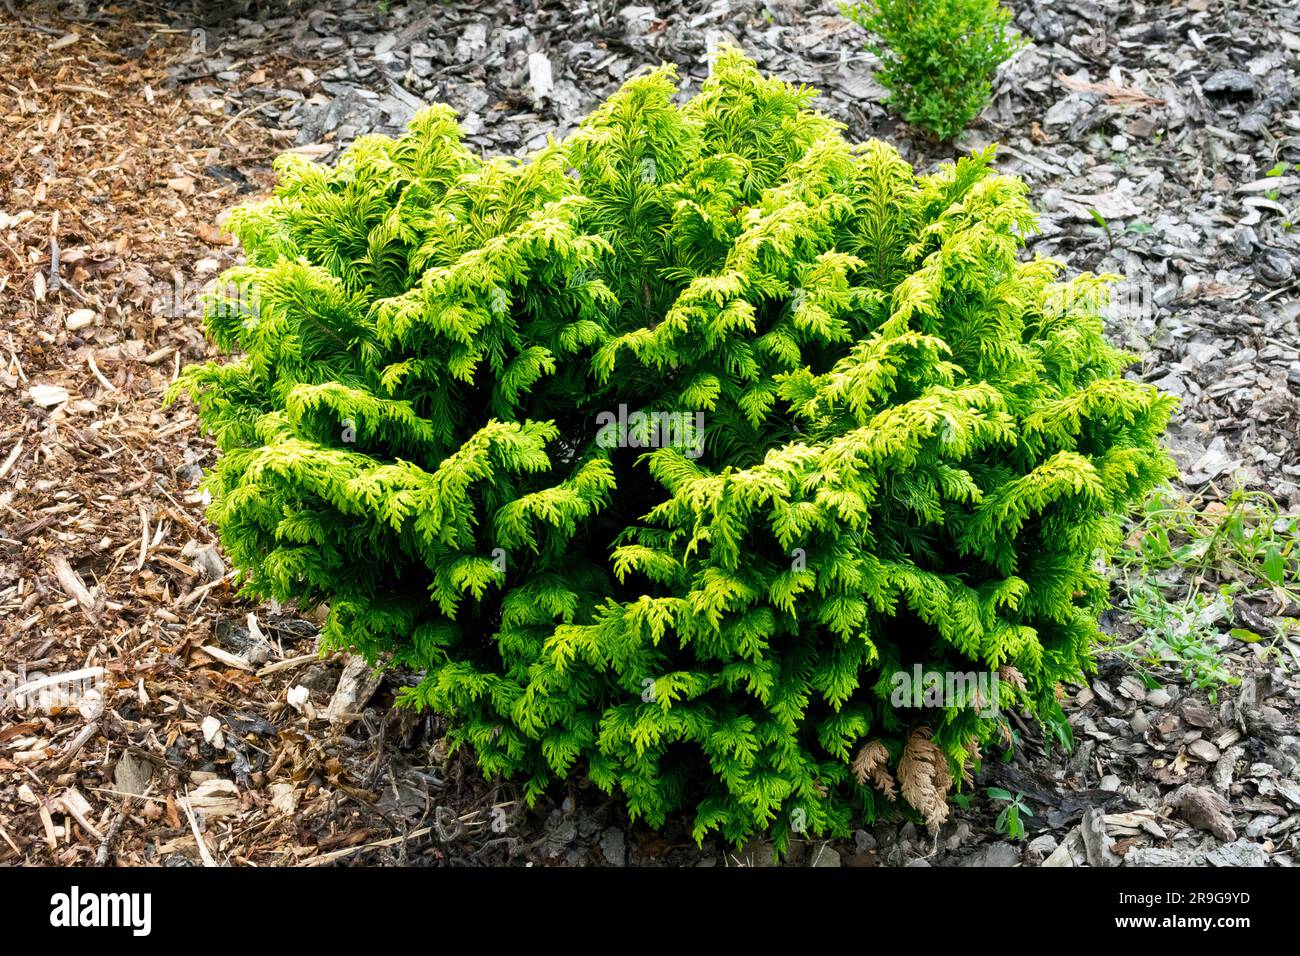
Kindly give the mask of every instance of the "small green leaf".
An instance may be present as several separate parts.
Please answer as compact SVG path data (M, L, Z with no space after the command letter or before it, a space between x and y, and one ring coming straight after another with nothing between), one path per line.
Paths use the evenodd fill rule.
M1263 564L1263 570L1266 577L1273 584L1279 586L1284 584L1286 568L1280 549L1276 543L1268 548Z

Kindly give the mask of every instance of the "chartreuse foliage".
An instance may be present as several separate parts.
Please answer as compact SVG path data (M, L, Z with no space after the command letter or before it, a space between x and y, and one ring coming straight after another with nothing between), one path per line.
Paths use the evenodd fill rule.
M738 51L724 51L700 94L679 106L671 68L633 79L565 140L522 160L482 159L463 146L449 108L426 109L400 139L360 138L333 168L283 156L275 196L230 217L249 257L208 308L209 332L237 360L187 369L180 383L219 442L210 514L249 594L330 606L323 640L422 672L402 703L441 712L486 773L522 779L530 796L566 775L582 774L655 826L680 807L694 813L696 837L845 833L856 818L897 806L937 827L947 792L1000 722L963 703L895 709L892 677L919 664L932 671L1001 671L998 703L1053 714L1057 684L1084 669L1108 586L1098 557L1118 544L1123 511L1170 471L1158 444L1172 400L1119 375L1129 360L1102 339L1097 277L1059 281L1059 264L1019 257L1033 220L1022 181L991 172L986 154L920 177L886 144L850 145L838 125L810 109L813 92L763 77ZM643 428L610 443L598 422L621 408L702 417L704 443L649 443Z
M843 6L845 14L873 34L868 49L881 60L877 76L890 93L889 101L908 122L923 128L945 141L955 138L989 101L992 94L991 81L998 67L1025 44L1008 30L1012 14L996 0L859 0Z

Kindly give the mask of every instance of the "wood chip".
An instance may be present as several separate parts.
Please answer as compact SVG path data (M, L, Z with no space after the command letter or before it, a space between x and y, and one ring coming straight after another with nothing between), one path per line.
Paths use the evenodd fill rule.
M93 622L98 618L98 611L95 598L86 587L82 579L71 567L66 558L61 555L53 555L50 561L51 567L60 586L68 596L74 598L88 618Z
M382 678L382 672L372 668L360 655L350 655L335 691L323 715L325 719L347 726L359 716L358 710L364 706L375 692Z
M246 659L213 645L204 645L196 648L200 651L219 662L228 666L251 672L255 669Z
M73 787L65 791L60 798L60 803L64 810L91 836L97 841L104 839L102 834L90 821L90 817L93 812L93 807L80 791Z
M184 808L209 818L217 818L237 813L241 805L238 788L233 781L219 778L205 781L183 798L181 802Z
M31 387L28 391L28 395L35 404L45 408L53 408L65 403L69 400L70 395L67 389L61 386L46 384L39 384Z
M80 41L81 37L79 33L71 32L62 36L50 43L47 47L48 52L55 52L75 44Z

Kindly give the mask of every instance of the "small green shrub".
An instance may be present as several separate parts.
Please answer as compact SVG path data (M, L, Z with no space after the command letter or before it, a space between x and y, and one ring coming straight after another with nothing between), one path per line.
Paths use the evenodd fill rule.
M995 821L995 832L1008 836L1012 840L1021 840L1027 834L1021 817L1032 817L1033 813L1020 793L1012 793L1002 788L990 787L986 792L989 797L996 802L1002 802L1006 804L999 813Z
M725 51L699 96L679 106L671 68L632 80L568 138L521 161L479 158L464 147L450 109L425 110L400 139L361 138L333 168L282 156L276 196L230 217L249 257L207 308L208 330L237 360L188 368L180 381L219 443L210 514L249 595L330 605L322 641L423 672L402 703L448 714L454 742L472 748L483 771L522 779L531 798L557 779L581 773L655 826L680 807L694 810L697 839L716 829L735 842L757 831L846 834L857 817L903 807L936 829L947 812L945 796L1006 723L987 704L1055 715L1057 683L1086 669L1108 587L1098 556L1120 543L1122 512L1170 471L1158 446L1173 400L1119 375L1130 360L1103 340L1097 277L1058 283L1059 264L1019 257L1033 218L1022 181L991 172L986 154L919 178L889 145L846 143L838 125L808 108L813 92L764 77L739 52ZM942 673L988 671L1001 677L990 696L894 704L897 679L919 667Z
M998 66L1020 49L1024 42L1007 32L1011 14L995 0L867 0L843 8L846 15L872 33L877 40L868 47L882 62L877 75L891 95L889 101L907 122L928 130L944 141L954 139L990 100L992 78Z

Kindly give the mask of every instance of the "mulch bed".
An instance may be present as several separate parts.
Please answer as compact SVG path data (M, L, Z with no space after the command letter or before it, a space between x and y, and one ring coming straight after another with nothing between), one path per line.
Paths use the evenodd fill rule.
M470 141L490 152L514 153L567 128L639 66L669 58L698 83L709 41L736 39L768 69L822 88L822 105L857 137L888 135L921 167L945 155L889 117L861 50L862 34L827 5L686 2L670 8L475 3L421 9L319 0L191 21L156 4L9 6L0 16L0 313L0 672L9 687L48 674L90 669L100 692L66 709L0 712L0 863L151 865L542 864L767 865L770 845L695 847L683 818L658 833L629 825L621 805L575 782L526 809L513 785L484 782L470 761L447 755L438 719L390 709L408 674L373 675L350 655L318 656L314 612L249 605L234 594L197 485L213 454L185 402L162 408L163 394L182 366L211 357L197 320L200 291L240 255L218 226L225 211L271 187L271 158L289 147L328 160L354 135L397 129L420 100L445 99L462 111ZM962 143L1006 142L1002 162L1028 178L1045 211L1036 251L1066 257L1072 269L1117 270L1142 282L1155 305L1114 330L1148 345L1140 374L1185 397L1173 444L1191 484L1212 498L1234 473L1300 506L1300 372L1295 239L1274 208L1294 206L1297 183L1281 176L1276 198L1256 183L1276 160L1300 161L1295 81L1296 13L1275 2L1223 20L1219 4L1195 0L1156 17L1127 23L1088 3L1012 4L1035 46L1003 71L993 105ZM1064 700L1077 743L1070 755L1049 747L1036 727L1019 723L1015 753L988 759L973 797L935 840L904 821L883 822L844 841L796 846L791 860L807 865L1272 864L1300 863L1296 676L1240 644L1225 644L1224 666L1243 680L1211 700L1174 670L1156 668L1145 685L1120 660L1102 655L1098 676ZM1012 843L995 831L989 785L1025 795L1029 839ZM540 99L527 94L529 54L541 52L554 65L554 87Z

